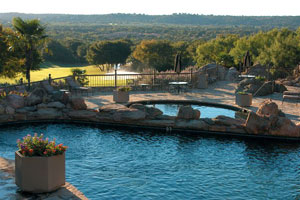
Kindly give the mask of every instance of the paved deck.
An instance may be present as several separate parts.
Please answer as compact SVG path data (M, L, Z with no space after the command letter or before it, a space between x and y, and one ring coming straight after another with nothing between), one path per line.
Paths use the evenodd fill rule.
M164 91L132 91L130 95L130 101L147 100L159 100L163 99L182 100L197 100L218 103L226 104L231 105L235 105L235 90L237 86L237 83L226 81L219 81L213 84L212 84L206 89L192 89L188 92L177 94ZM282 93L276 93L267 96L259 97L254 97L252 106L247 108L255 111L259 108L260 103L267 99L272 99L287 116L289 118L295 122L300 122L300 102L297 104L294 102L285 101L282 105ZM88 108L95 109L103 105L114 103L113 100L112 92L98 92L92 96L84 97L87 103ZM292 87L287 88L292 91L296 91L300 92L300 88Z
M56 191L51 193L36 194L24 193L20 192L14 182L14 177L15 171L14 162L13 160L9 160L0 157L0 199L15 199L19 200L26 199L52 200L87 200L83 193L80 192L77 188L70 184L71 183L66 182L66 184Z

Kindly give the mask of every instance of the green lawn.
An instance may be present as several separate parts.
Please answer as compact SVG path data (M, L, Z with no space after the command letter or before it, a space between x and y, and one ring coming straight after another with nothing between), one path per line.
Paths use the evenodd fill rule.
M54 78L63 77L71 75L71 69L77 68L86 70L86 74L90 75L97 74L102 74L105 72L101 72L99 68L93 65L84 66L66 65L58 65L50 63L43 63L41 66L41 70L37 71L32 71L31 74L31 82L38 81L45 79L49 77L49 73L53 79ZM22 77L25 81L25 77L21 75L19 75L16 79L0 78L0 83L8 83L13 84Z

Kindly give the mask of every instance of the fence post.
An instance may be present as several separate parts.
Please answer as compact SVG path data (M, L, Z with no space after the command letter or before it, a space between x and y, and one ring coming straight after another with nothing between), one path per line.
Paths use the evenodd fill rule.
M51 74L49 74L49 83L50 85L52 81Z
M115 88L117 88L117 69L115 69Z
M192 84L192 78L193 72L193 68L191 68L190 71L190 81Z
M156 73L155 75L155 68L153 71L152 85L153 87L155 85L155 81L156 75L155 77Z

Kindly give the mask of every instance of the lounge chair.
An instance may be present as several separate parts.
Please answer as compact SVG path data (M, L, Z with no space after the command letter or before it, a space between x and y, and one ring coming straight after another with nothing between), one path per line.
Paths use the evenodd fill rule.
M92 88L87 87L83 87L78 84L72 77L68 77L67 76L66 81L69 86L69 90L72 92L74 91L77 95L79 91L79 93L81 93L86 92L87 96L88 96L88 92L93 90L90 89Z
M296 101L296 106L298 103L299 101L300 103L300 92L296 92L284 91L283 94L282 105L285 99L286 101L286 99Z

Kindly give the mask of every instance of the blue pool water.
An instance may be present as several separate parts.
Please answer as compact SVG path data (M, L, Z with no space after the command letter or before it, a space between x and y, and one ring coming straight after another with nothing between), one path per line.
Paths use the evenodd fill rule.
M244 140L186 135L168 134L148 131L130 130L100 129L96 127L61 124L46 124L44 125L36 125L16 126L0 129L0 157L14 159L14 152L16 148L16 140L29 133L43 133L51 139L55 137L59 143L63 143L69 147L66 154L66 180L74 185L90 199L232 199L300 199L300 144L291 144L267 141ZM5 185L0 174L0 199L11 199L11 193L15 193L16 187L11 181Z
M192 105L190 106L194 109L200 110L201 113L200 118L214 118L218 116L219 115L223 115L234 118L235 116L235 111L229 109L214 107L204 106L196 105ZM149 106L154 106L159 109L163 112L163 114L171 116L177 116L178 110L181 105L173 104L157 104L153 105L146 105Z

